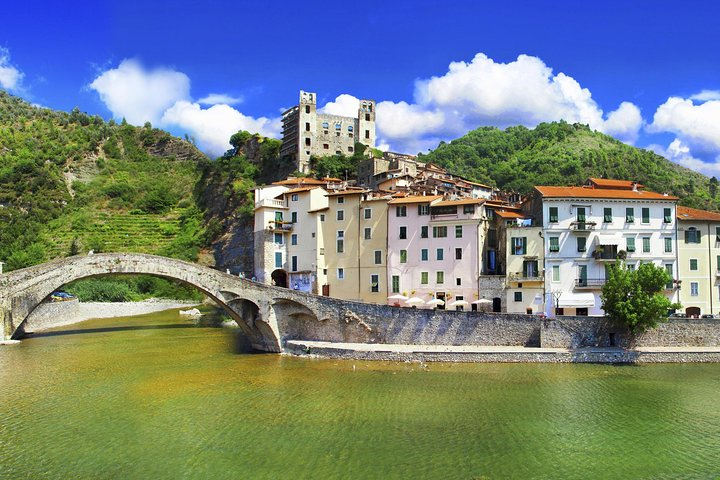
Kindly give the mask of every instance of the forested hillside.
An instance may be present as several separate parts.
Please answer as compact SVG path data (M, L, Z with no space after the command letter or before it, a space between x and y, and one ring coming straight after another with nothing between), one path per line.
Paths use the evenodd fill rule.
M0 90L0 241L0 257L8 271L55 258L89 251L130 251L154 253L195 260L205 240L202 213L196 205L192 190L209 160L191 144L146 124L144 128L104 121L77 111L66 113L35 107Z
M584 125L559 122L539 124L534 130L519 126L502 130L492 127L482 127L448 143L442 143L433 151L420 157L421 161L436 163L459 175L507 190L528 193L534 185L579 185L589 177L600 177L637 180L653 191L671 193L681 198L681 204L704 209L718 209L718 181L687 169L649 151L632 147L601 133L592 131Z

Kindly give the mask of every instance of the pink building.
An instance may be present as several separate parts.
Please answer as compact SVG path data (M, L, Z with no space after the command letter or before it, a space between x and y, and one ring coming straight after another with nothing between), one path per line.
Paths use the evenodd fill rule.
M446 301L446 308L462 308L468 310L475 307L472 302L478 299L478 283L483 240L482 199L467 198L455 200L445 200L440 196L410 196L392 199L388 204L388 256L387 261L388 295L400 294L410 297L418 297L427 302L434 297ZM459 306L449 306L454 302L460 302Z

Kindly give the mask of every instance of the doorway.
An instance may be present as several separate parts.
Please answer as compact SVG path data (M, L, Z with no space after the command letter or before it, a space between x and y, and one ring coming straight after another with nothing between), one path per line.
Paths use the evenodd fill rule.
M287 271L280 269L278 269L272 272L271 277L273 284L280 287L287 288Z

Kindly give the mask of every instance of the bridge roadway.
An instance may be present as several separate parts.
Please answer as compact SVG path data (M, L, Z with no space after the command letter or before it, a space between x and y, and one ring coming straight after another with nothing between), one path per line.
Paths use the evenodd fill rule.
M350 302L262 284L192 263L154 255L123 253L106 253L84 256L70 257L0 275L0 318L2 322L1 340L17 339L24 335L24 323L32 311L63 285L79 279L114 274L147 274L175 280L197 288L225 308L244 332L255 349L270 352L282 352L288 339L313 338L322 330L322 338L338 341L378 342L371 327L361 320L369 307L363 303ZM373 306L383 310L391 307Z

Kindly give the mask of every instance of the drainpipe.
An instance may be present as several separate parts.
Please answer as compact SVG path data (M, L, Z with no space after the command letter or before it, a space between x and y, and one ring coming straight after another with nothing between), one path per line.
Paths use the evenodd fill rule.
M712 287L713 270L712 266L713 264L712 260L711 251L710 220L707 223L708 237L707 235L708 245L708 251L709 273L709 288L710 310L710 314L714 313L713 308L713 298L714 292Z

